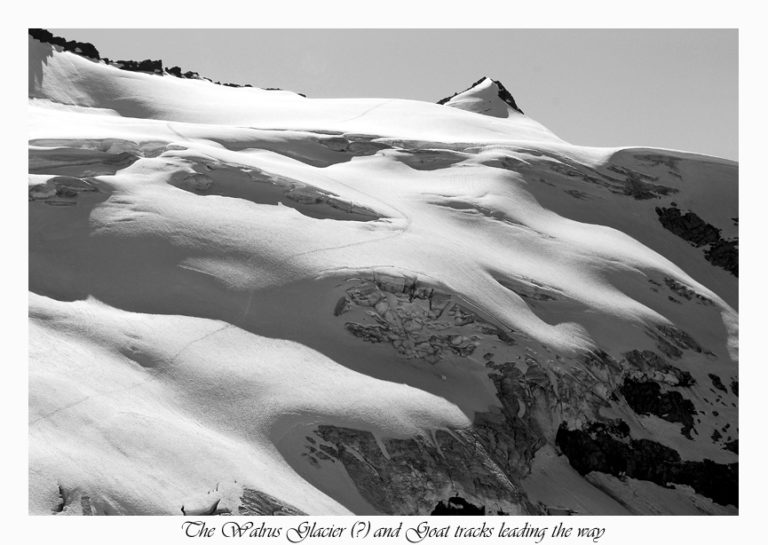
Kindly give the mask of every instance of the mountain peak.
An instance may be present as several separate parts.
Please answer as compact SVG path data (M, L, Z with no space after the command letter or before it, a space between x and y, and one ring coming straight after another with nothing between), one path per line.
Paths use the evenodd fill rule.
M485 76L478 80L465 90L440 100L437 103L495 117L507 118L514 112L518 114L523 114L522 110L518 107L513 97L501 82Z

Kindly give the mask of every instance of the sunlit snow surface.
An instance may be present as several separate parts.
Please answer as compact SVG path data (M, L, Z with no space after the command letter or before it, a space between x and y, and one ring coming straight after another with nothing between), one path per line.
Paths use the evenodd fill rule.
M600 149L569 145L521 113L502 119L447 106L404 100L368 99L313 100L290 93L217 86L207 82L126 72L30 41L30 512L54 513L63 495L86 495L101 514L181 514L180 506L204 505L212 493L235 506L242 487L259 490L311 515L374 511L336 464L326 470L306 467L295 450L313 426L330 425L370 431L379 439L422 436L429 442L436 430L468 428L477 414L498 405L481 350L436 362L404 357L390 346L368 343L350 334L333 309L351 281L400 277L450 295L489 324L525 337L544 367L567 368L569 360L599 349L618 359L628 350L652 348L656 326L674 326L696 340L705 353L685 353L674 365L704 379L692 396L705 397L708 373L737 377L737 278L705 261L703 252L661 227L653 208L674 202L683 210L691 209L727 236L737 236L736 165L723 160L650 148ZM733 462L738 456L711 445L706 421L692 442L679 436L679 427L647 415L631 423L634 431L675 447L685 458ZM613 166L631 170L666 188L648 198L635 198ZM670 281L709 303L697 305L663 291ZM608 514L614 508L584 495L576 503ZM736 409L730 405L719 413L736 428ZM541 474L538 495L551 494Z

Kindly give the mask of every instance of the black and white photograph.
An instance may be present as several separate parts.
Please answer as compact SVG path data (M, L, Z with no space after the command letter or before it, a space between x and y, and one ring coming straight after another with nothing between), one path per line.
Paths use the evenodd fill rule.
M74 516L174 516L171 533L191 539L242 516L267 527L283 515L297 521L398 519L451 529L414 538L381 534L395 542L439 543L438 538L515 538L524 543L550 542L555 521L604 521L686 515L727 521L740 515L739 206L739 175L739 28L516 28L514 18L494 20L495 28L369 28L361 21L353 27L268 28L244 17L239 28L138 26L50 24L44 16L24 30L29 54L25 142L28 150L26 472L26 514L36 520ZM313 522L299 541L313 543L370 536ZM494 531L462 534L464 515ZM579 532L580 542L601 542L605 527ZM764 365L752 355L744 366Z

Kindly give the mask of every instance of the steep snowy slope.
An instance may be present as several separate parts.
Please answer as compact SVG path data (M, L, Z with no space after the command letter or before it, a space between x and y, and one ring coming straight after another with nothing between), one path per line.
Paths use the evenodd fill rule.
M737 164L670 150L582 148L564 142L520 111L503 85L486 78L441 105L402 100L330 100L121 70L30 39L29 173L30 305L30 512L71 514L308 513L427 514L454 495L495 513L736 513L738 467Z

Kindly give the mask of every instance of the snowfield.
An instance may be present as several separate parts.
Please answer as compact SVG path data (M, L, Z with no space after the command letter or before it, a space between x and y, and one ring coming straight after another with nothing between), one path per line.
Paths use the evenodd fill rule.
M121 70L30 39L29 168L30 512L36 514L426 514L456 495L488 513L677 514L735 514L738 467L738 314L738 167L734 162L682 152L648 148L587 148L568 144L503 100L497 83L487 78L442 105L395 99L311 99L286 91L225 87L202 81Z

